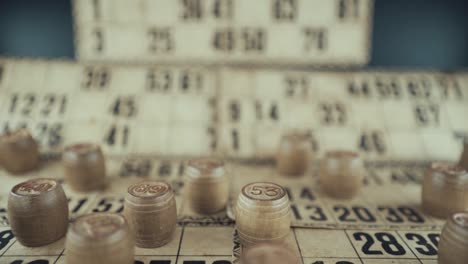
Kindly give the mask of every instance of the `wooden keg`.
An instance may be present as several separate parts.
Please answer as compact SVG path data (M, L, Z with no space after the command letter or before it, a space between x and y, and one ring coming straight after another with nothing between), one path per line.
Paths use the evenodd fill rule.
M8 216L12 230L17 239L23 246L34 247L46 245L56 241L65 236L68 225L68 202L64 192L60 184L54 180L38 178L23 182L13 187L9 195L8 204Z
M468 211L453 214L448 220L445 225L441 233L438 249L438 264L464 264L468 263Z
M320 187L325 193L332 197L340 199L350 199L358 194L362 186L364 175L363 163L358 153L349 151L330 151L325 154L325 158L321 161L320 172Z
M291 248L286 245L282 243L259 243L261 244L256 244L249 247L243 247L240 262L242 264L297 264L301 263L298 254L294 252Z
M201 214L210 214L218 212L222 210L226 207L229 195L229 184L225 168L224 162L216 159L195 159L188 161L185 171L186 187L186 193L185 202L191 207L194 212Z
M102 189L105 185L105 181L106 169L104 156L99 146L91 143L81 143L68 146L64 150L62 158L65 171L65 179L72 189L76 191L85 192Z
M467 210L468 208L468 172L460 166L452 163L444 162L434 162L424 176L422 190L422 206L425 212L433 216L441 218L446 218L457 212Z
M309 141L309 137L305 134L298 133L290 133L283 135L279 144L277 152L276 161L278 172L282 175L296 176L303 175L307 170L311 161L311 146Z
M20 129L15 131L3 133L0 137L0 165L7 171L12 174L21 174L37 168L39 164L39 148L37 143L27 129Z
M124 217L120 214L106 213L94 213L79 217L71 224L67 234L65 258L67 264L100 264L104 263L121 264L133 264L134 260L135 242Z
M235 212L236 214L236 224L241 244L248 245L265 242L280 242L289 234L291 221L290 208L289 199L285 190L280 186L276 184L267 182L256 182L245 185L242 189L239 195Z
M459 165L464 168L464 169L468 171L468 142L465 142L464 145L463 151L460 158Z
M136 246L144 248L151 248L160 247L166 244L171 240L176 227L177 217L176 201L171 187L168 183L152 180L137 183L129 187L125 199L124 210L124 214L129 224L130 229L135 236Z

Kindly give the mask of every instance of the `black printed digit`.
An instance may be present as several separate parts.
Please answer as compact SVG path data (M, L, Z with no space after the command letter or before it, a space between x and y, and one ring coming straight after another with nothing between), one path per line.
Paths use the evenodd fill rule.
M367 131L362 133L359 140L359 147L362 151L367 152L373 152L378 154L381 155L385 154L386 150L386 144L385 144L383 132L376 130L372 131Z
M339 213L338 218L340 221L345 222L355 222L359 220L359 221L368 223L372 223L377 221L376 217L370 212L367 208L359 206L354 206L350 208L343 206L338 205L333 207L333 210L338 213Z
M89 90L94 89L98 90L102 90L106 88L109 84L110 80L110 72L107 68L102 68L86 67L84 70L84 79L81 85L83 89Z
M13 232L10 230L0 231L0 250L1 250L6 246L7 246L10 241L14 238Z
M114 102L111 107L111 112L114 116L118 116L130 118L135 116L137 112L137 107L134 96L118 96Z
M84 204L86 204L88 200L87 198L83 198L79 200L76 206L73 207L71 211L72 213L76 213L79 212L80 209L83 208ZM70 199L69 202L71 201Z
M382 232L377 232L379 233L375 233L375 236L379 242L381 242L382 247L388 254L400 256L406 254L406 250L404 249L402 245L400 245L394 236L388 233Z
M97 28L92 32L95 39L95 44L94 49L96 53L102 53L104 48L104 34L101 28Z
M238 101L232 100L229 104L229 109L231 120L231 121L236 122L240 121L241 116L241 112L240 103L239 105Z
M380 206L382 207L378 207L378 210L384 212L382 211L386 211L387 213L387 215L385 217L386 220L392 223L403 223L404 221L404 219L399 215L398 211L394 209L395 208Z
M173 83L173 79L172 75L170 71L165 69L158 70L154 69L150 69L147 74L147 83L146 88L150 91L167 92L172 89Z
M383 255L383 252L378 250L375 250L371 249L375 242L373 237L370 234L362 232L355 232L357 233L353 233L353 238L358 241L362 241L364 240L365 242L361 249L362 252L367 255Z
M318 28L306 27L302 30L304 42L303 47L304 51L309 52L314 50L315 51L323 51L327 49L328 43L328 33L327 29L323 28Z
M429 240L429 241L423 236L419 234L413 233L408 233L404 236L409 240L413 241L419 246L415 248L418 253L429 256L433 256L437 255L437 248L436 250L437 245L430 244L434 241Z
M327 221L327 217L324 212L322 208L320 206L312 205L308 205L305 207L307 211L310 211L309 218L310 220L319 221Z
M440 110L439 105L435 104L419 104L414 106L414 111L415 117L417 124L418 124L422 126L435 126L439 125L440 121Z
M338 10L337 15L339 20L344 20L355 19L359 18L359 8L360 0L338 0Z
M354 97L360 98L358 97L367 98L371 97L371 91L369 87L369 83L367 81L363 81L359 83L357 81L351 80L350 80L347 85L348 90L348 94Z
M204 1L200 0L180 0L182 11L181 17L183 21L196 21L202 19L203 15L203 5Z
M293 21L296 19L298 11L298 5L297 0L274 0L273 3L273 18L278 21Z
M232 0L215 0L213 4L213 8L212 13L213 11L213 16L217 19L228 19L232 18L233 14L233 5Z
M171 52L174 48L174 40L173 38L171 29L168 27L153 27L148 30L149 43L148 50L153 54L167 53Z
M109 145L110 146L115 146L119 145L125 148L128 144L130 132L130 129L128 125L119 126L117 125L112 125L106 134L104 139L105 143Z
M116 199L112 197L108 197L106 198L102 198L99 202L97 206L93 209L93 212L111 212L120 213L122 210L123 212L123 198L116 201ZM117 208L113 208L115 204L114 205L115 201L117 204Z

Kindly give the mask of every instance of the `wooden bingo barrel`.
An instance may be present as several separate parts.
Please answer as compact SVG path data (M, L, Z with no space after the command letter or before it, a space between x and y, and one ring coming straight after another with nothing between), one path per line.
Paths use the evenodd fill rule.
M446 162L434 162L424 176L422 190L422 205L425 212L433 216L441 218L446 218L457 212L467 210L468 208L468 172L460 166Z
M241 259L240 263L243 264L300 264L299 255L286 245L281 243L259 243L261 244L256 244L249 247L244 247L242 250Z
M237 201L236 212L236 224L240 240L242 244L247 245L264 242L281 242L289 233L291 220L289 199L285 190L280 186L276 184L267 182L256 182L245 185L242 189Z
M465 142L464 145L463 151L460 158L459 165L463 167L464 169L468 171L468 142Z
M29 132L25 129L20 129L15 131L3 133L0 137L0 165L11 174L20 174L37 168L39 164L39 154L38 145Z
M54 242L61 238L66 234L68 223L68 203L64 192L60 184L54 180L50 179L43 179L39 178L26 181L19 184L13 187L9 195L8 206L8 215L12 230L17 239L22 245L30 247L42 246Z
M468 212L464 212L456 213L452 215L445 225L442 231L440 238L438 249L438 264L464 264L468 263Z
M79 264L83 263L92 264L110 263L115 264L133 264L134 260L134 249L135 245L133 236L130 232L126 221L124 217L118 214L108 213L95 213L82 216L78 218L71 224L67 234L65 259L67 264Z
M202 214L210 214L218 212L225 208L228 200L229 185L224 163L223 161L215 159L196 159L188 161L185 171L187 188L186 195L186 201L194 212Z
M306 134L296 133L290 133L282 136L277 152L276 160L278 172L283 175L303 175L307 171L309 164L311 160L311 149L309 139Z
M65 148L62 159L65 171L65 180L73 190L83 192L101 189L105 186L105 174L106 176L105 160L102 151L98 145L86 143L81 143L68 146Z
M153 248L162 246L168 243L171 239L176 227L177 215L176 203L172 189L170 185L163 182L151 180L138 183L129 187L125 199L124 214L129 224L130 229L135 236L136 245L143 248Z
M364 175L363 163L358 153L349 151L330 151L325 154L325 158L321 161L320 172L320 182L322 190L327 194L332 197L340 199L349 199L358 194L362 186Z

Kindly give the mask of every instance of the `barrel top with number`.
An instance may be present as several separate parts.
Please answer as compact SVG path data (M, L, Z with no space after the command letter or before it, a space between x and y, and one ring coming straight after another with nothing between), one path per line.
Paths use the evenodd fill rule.
M274 183L268 182L255 182L247 185L242 188L242 194L249 198L253 200L264 201L273 201L282 199L286 194L283 188L279 185Z
M161 206L166 207L168 201L174 197L174 195L171 186L167 183L162 181L152 180L149 180L141 182L132 185L127 189L126 202L131 203L127 206L135 206L142 205L146 204L152 206Z
M57 183L55 180L42 178L36 178L38 179L33 179L20 183L13 187L11 193L14 195L23 196L27 196L40 195L43 193L49 192L55 189L57 185Z
M126 228L126 221L124 217L118 214L110 213L93 213L91 214L85 215L78 218L73 222L71 226L72 234L81 238L84 239L99 241L104 240L111 240L115 236L119 236L119 232Z

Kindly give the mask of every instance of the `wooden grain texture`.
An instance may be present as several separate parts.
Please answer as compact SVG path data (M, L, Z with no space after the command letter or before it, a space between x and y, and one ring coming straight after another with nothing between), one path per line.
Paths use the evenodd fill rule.
M106 169L104 156L99 146L91 143L81 143L72 145L66 147L62 156L65 173L65 179L72 189L76 191L86 192L101 189L105 186Z
M422 205L425 212L433 216L441 218L446 218L455 213L461 211L468 209L468 172L463 168L455 164L447 162L434 162L424 176L422 190Z
M144 181L130 186L125 197L124 210L124 214L129 224L130 229L135 236L136 246L143 248L153 248L160 247L171 241L176 227L177 217L176 201L171 186L164 182L152 180L150 181Z
M47 245L63 237L66 233L68 225L68 203L64 192L60 184L56 180L39 178L23 182L13 187L10 193L8 203L8 215L12 230L20 243L25 246L32 247Z
M226 173L225 165L223 161L215 159L194 159L188 161L185 173L185 177L187 188L185 199L194 212L201 214L212 214L221 211L226 207L229 196L229 182Z
M276 158L277 168L280 174L284 175L297 176L303 175L307 170L311 161L311 145L308 139L307 135L295 132L291 132L282 136L278 149Z
M119 214L109 213L95 213L82 216L78 218L71 224L67 234L66 243L66 255L65 259L67 264L79 264L83 263L92 264L110 263L115 264L133 264L134 258L135 244L134 239L128 227L127 222L124 217Z
M362 161L360 158L358 153L347 151L330 151L325 154L325 156L321 162L320 173L320 181L321 187L326 194L335 198L344 199L350 199L358 194L361 189L364 176L364 170Z
M0 136L0 165L11 174L21 174L32 170L38 167L39 163L39 154L38 145L27 129L19 129L11 132L6 132Z
M468 263L468 212L454 213L446 223L441 233L438 251L438 264L464 264Z
M241 258L241 264L299 264L300 262L299 256L290 248L286 245L281 243L260 243L247 248L243 248Z
M243 245L250 245L263 242L278 242L283 241L290 231L291 218L290 211L290 204L288 196L285 190L279 185L267 182L254 182L244 186L238 198L235 212L236 216L236 224L238 231L240 240Z

